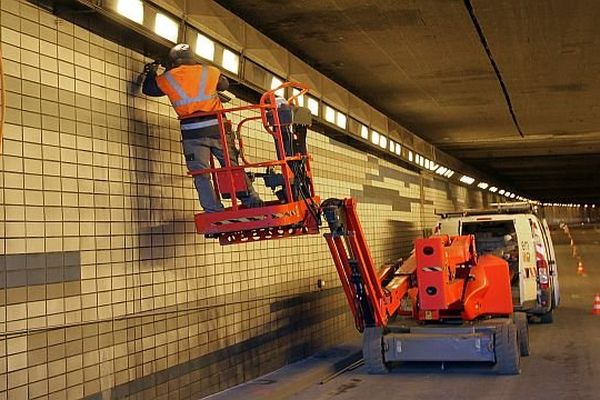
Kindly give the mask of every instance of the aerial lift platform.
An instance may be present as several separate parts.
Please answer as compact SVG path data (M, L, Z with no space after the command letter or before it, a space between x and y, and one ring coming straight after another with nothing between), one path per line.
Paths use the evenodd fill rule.
M195 216L197 231L226 245L318 233L323 217L330 231L324 234L358 330L363 333L363 355L369 373L386 373L393 363L409 361L462 361L487 363L499 374L519 374L520 356L529 354L527 319L525 313L513 313L508 264L503 259L490 255L478 256L473 236L435 236L415 240L415 248L408 260L389 263L379 270L373 260L357 212L356 200L352 199L329 199L321 203L314 190L309 156L305 141L311 118L308 110L299 106L298 98L309 90L305 85L289 82L262 95L259 104L217 111L226 165L198 171L190 171L191 175L211 173L218 197L231 200L231 206L218 213L200 213ZM251 163L245 158L241 127L250 120L260 120L265 131L274 140L276 160ZM237 200L248 191L246 176L262 178L278 197L259 208L244 208ZM257 115L240 120L232 138L233 129L228 129L224 113L243 110L254 111ZM229 153L232 140L240 148L242 161L238 167L230 164ZM280 89L295 89L295 94L286 100L274 95ZM266 168L266 173L253 173L249 169Z
M219 239L221 245L225 245L318 233L319 198L315 195L309 156L306 149L306 134L312 118L309 109L299 106L298 99L308 91L308 87L299 83L286 82L279 87L263 94L258 104L225 109L212 113L195 113L185 118L216 114L219 122L221 141L226 165L217 168L212 158L210 169L190 171L189 175L211 174L217 198L231 200L231 206L219 213L199 213L195 215L195 222L198 232L210 237ZM254 162L249 161L244 151L242 129L249 121L260 121L267 135L273 140L277 159L268 161ZM265 202L264 206L255 208L246 208L238 202L240 197L248 194L247 176L252 180L262 178L265 184L276 194L277 200ZM240 121L234 131L230 121L226 119L225 114L234 112L251 114ZM239 149L241 161L237 167L231 164L230 154L234 147ZM275 94L285 88L295 89L295 94L286 100ZM262 168L266 169L264 173L251 171Z

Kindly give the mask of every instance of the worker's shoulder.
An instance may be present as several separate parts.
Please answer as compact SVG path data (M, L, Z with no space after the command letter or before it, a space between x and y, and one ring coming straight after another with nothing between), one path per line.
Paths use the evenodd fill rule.
M201 64L202 68L207 68L209 71L218 73L219 75L221 72L222 71L218 68L214 66L210 65L202 65Z
M188 73L194 73L202 71L203 69L207 69L210 72L216 73L220 74L220 69L214 66L206 64L195 64L191 65L182 65L172 69L171 71L175 72Z

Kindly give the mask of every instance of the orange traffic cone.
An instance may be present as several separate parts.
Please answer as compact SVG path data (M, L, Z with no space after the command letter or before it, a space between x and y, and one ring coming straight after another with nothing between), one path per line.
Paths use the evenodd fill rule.
M600 293L596 293L592 309L592 315L600 315Z
M580 275L584 275L585 273L584 266L582 262L583 261L579 261L578 263L577 274Z

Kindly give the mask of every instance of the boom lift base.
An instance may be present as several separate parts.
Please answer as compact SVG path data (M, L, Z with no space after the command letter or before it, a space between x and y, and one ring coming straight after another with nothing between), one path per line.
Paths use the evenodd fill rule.
M397 326L391 324L381 338L382 342L383 359L384 363L410 361L437 361L442 362L459 361L495 363L505 355L496 353L496 335L506 327L512 326L512 320L508 318L495 318L491 319L466 322L459 325L438 324L426 325L418 325L413 320ZM371 357L365 353L364 357Z
M516 330L511 319L507 318L494 318L462 323L458 325L439 324L419 325L413 320L394 321L384 330L372 327L366 328L363 343L363 356L369 373L384 373L388 371L391 363L404 362L479 362L486 363L496 372L502 374L519 374L519 350L517 346Z
M356 211L356 202L352 199L327 199L321 206L331 232L324 235L327 241L358 330L363 332L363 356L369 373L386 373L393 362L416 361L451 361L488 362L499 374L519 374L520 350L518 332L527 332L522 326L518 329L511 316L513 310L507 263L500 258L492 256L477 257L474 239L471 235L451 237L444 235L415 240L415 252L402 264L397 263L378 270L375 266ZM411 315L409 319L398 319L405 314Z

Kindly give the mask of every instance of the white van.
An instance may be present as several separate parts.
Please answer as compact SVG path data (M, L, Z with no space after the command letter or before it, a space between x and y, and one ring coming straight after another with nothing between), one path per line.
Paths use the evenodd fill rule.
M492 208L442 213L436 214L441 217L435 229L437 233L452 235L471 234L475 235L476 249L479 254L491 253L504 258L509 264L513 302L515 310L527 312L531 316L537 316L544 323L552 323L552 311L560 304L560 296L556 258L549 229L545 219L538 214L538 205L528 202L492 204Z

